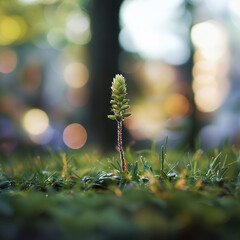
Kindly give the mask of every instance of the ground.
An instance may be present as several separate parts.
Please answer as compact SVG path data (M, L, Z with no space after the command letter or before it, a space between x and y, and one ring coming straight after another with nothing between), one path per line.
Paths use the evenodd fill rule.
M94 152L90 154L78 152L76 153L50 152L41 156L30 156L24 158L24 154L17 154L1 157L0 173L0 239L126 239L236 239L240 239L240 231L239 227L240 219L240 175L239 151L234 147L224 146L221 150L215 149L205 152L199 149L194 152L181 152L171 151L167 153L164 147L158 152L153 145L152 149L133 152L129 147L125 151L125 155L128 162L128 173L121 171L118 154L107 157Z

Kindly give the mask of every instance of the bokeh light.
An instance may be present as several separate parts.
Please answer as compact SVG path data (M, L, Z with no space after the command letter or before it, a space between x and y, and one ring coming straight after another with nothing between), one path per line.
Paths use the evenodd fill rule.
M161 61L152 60L148 60L142 62L138 72L133 74L137 85L141 86L141 90L145 97L143 98L139 98L139 103L134 103L129 111L132 112L132 117L124 120L124 124L128 129L130 133L135 139L140 140L147 139L160 141L165 133L168 127L166 123L170 118L177 118L186 119L191 114L192 108L191 104L189 102L188 98L191 99L191 90L189 85L184 81L178 81L177 76L178 72L176 68ZM184 121L175 121L175 125L179 124L178 129L184 124Z
M207 48L211 48L224 47L226 42L226 35L223 28L218 22L214 21L208 21L200 23L199 23L193 26L193 27L191 31L191 38L194 44L197 48L202 48L206 49Z
M193 90L195 95L194 99L197 107L201 112L212 112L218 109L222 104L224 100L227 95L229 88L229 81L227 77L228 72L229 58L229 52L227 44L227 35L222 25L218 22L212 20L210 21L202 22L194 25L191 31L191 38L194 45L196 49L194 56L194 64L192 72L193 74Z
M144 139L157 139L160 137L163 130L164 129L163 122L166 116L163 110L161 102L157 101L152 101L144 103L143 103L139 105L132 105L129 111L133 114L130 118L125 118L124 123L134 138L139 140Z
M76 88L80 88L84 86L87 82L89 78L89 74L88 70L85 65L82 64L78 62L74 62L67 65L64 70L64 78L69 87Z
M74 123L69 125L64 129L63 136L63 140L64 142L69 148L74 149L78 149L82 147L83 147L86 142L87 138L87 133L85 129L81 124Z
M0 72L6 74L12 72L15 68L17 64L17 56L15 52L13 50L9 49L1 49L0 52Z
M110 50L116 53L112 58L114 63L120 64L111 70L111 64L98 70L105 73L119 70L127 79L132 116L123 121L134 139L146 141L157 140L161 141L165 135L169 135L170 143L172 134L180 135L185 133L191 138L197 134L201 128L227 109L237 114L239 107L237 97L232 100L234 95L238 96L239 80L240 73L238 65L240 53L238 31L240 27L240 0L173 0L169 1L159 0L123 0L116 12L108 12L120 17L115 22L111 21L99 25L97 29L90 27L99 24L95 14L89 1L31 0L9 0L0 2L0 73L1 77L0 112L12 122L17 129L22 124L26 132L16 131L13 138L20 139L20 144L39 145L34 147L41 149L49 146L62 147L64 143L62 134L67 122L77 119L86 121L85 129L92 128L89 114L93 105L92 98L94 85L88 83L90 74L92 82L103 79L95 77L96 63L93 59L97 59L98 48L104 49L100 46L113 36L111 31L100 41L93 41L93 45L89 43L92 37L98 38L98 31L103 32L100 28L115 29L121 49ZM47 109L48 116L43 120L38 120L42 117L31 117L29 108ZM101 139L96 132L88 131L88 139ZM238 103L233 108L234 100ZM29 123L22 123L30 118ZM106 119L100 120L104 125ZM194 129L188 123L193 123ZM102 62L108 64L107 59ZM193 130L194 134L187 134ZM91 138L90 134L97 134ZM45 127L40 124L45 123Z
M32 109L28 111L27 111L24 116L23 119L23 126L26 131L30 134L33 135L37 135L41 134L46 131L49 125L49 119L46 113L40 109Z
M207 87L205 87L198 89L195 92L195 102L199 110L205 112L211 112L216 110L221 104L222 103L216 88L211 86Z
M4 46L4 42L6 45L13 42L19 38L21 33L21 29L20 26L16 20L10 17L4 17L1 19L0 26L0 33L2 38L1 42Z
M173 65L180 65L185 63L190 57L190 49L188 43L188 38L187 21L182 19L187 18L187 13L183 14L184 10L183 0L174 0L170 1L152 0L147 1L132 0L126 1L122 4L120 15L122 23L122 29L119 36L120 43L125 50L131 52L137 52L145 59L163 60L167 63ZM166 28L167 25L172 27ZM175 21L177 17L179 21ZM160 9L161 14L158 13ZM182 20L184 23L180 24Z
M228 2L230 11L237 16L240 17L240 1L238 0L229 0Z
M155 95L159 96L159 94L169 90L169 88L174 82L176 78L176 75L174 71L173 67L160 61L146 61L144 65L144 74L146 78L144 81L143 88L144 91L149 93L151 96Z
M90 38L90 22L88 16L82 12L78 11L79 12L73 12L68 16L66 26L66 34L69 40L77 44L85 44L89 42Z
M196 62L193 67L192 74L193 72L193 77L200 77L198 76L202 75L206 76L207 75L212 78L212 77L216 75L217 71L217 64L213 62L210 61L208 62L204 60L200 61L197 60L198 58L196 60Z
M52 47L58 50L60 50L66 47L68 43L68 42L65 35L65 30L62 28L53 28L48 32L47 37L48 41Z
M40 2L42 0L18 0L21 2L25 4L32 4Z
M25 35L27 31L27 25L25 21L22 17L13 15L15 16L6 16L0 17L0 45L8 45L13 43L18 40L22 39Z
M170 115L168 116L175 117L181 117L186 116L190 108L188 99L184 96L181 94L172 94L167 100L165 104L165 111Z

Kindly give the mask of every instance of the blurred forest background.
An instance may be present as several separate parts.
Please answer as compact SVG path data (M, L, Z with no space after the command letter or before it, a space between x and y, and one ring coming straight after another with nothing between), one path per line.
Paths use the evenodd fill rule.
M112 79L117 72L126 76L128 87L128 96L131 100L131 108L132 116L124 121L124 143L137 148L151 145L152 140L161 145L165 136L169 136L169 147L193 147L197 140L203 149L221 145L228 138L230 143L240 147L240 49L240 0L234 0L64 0L0 0L0 143L1 153L7 155L16 150L32 149L38 151L53 149L73 149L93 147L105 150L114 150L116 143L116 123L106 118L110 111L110 88Z

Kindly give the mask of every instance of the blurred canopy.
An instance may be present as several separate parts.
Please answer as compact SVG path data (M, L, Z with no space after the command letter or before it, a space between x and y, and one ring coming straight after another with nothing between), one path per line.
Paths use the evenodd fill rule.
M15 149L32 149L36 151L47 149L69 148L76 149L88 146L92 146L106 150L114 150L116 143L116 125L106 117L110 114L111 81L117 72L123 74L127 80L132 116L124 121L124 142L138 147L147 146L154 140L160 145L166 135L169 136L169 146L187 146L193 147L198 136L200 147L210 147L219 145L228 137L230 142L240 146L240 116L239 93L240 85L239 78L240 72L237 64L240 57L239 37L240 19L240 5L238 0L174 0L170 1L158 0L114 0L0 0L0 147L3 154L9 154Z

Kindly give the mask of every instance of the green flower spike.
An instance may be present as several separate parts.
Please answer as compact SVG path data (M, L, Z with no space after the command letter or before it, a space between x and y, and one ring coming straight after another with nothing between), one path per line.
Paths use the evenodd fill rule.
M128 117L132 114L124 112L130 107L129 104L129 99L126 99L126 87L125 78L121 75L117 74L113 80L111 90L112 88L112 99L110 102L112 105L112 111L115 115L108 115L108 118L112 120L116 120L118 124L118 147L120 154L122 169L122 170L127 172L127 163L124 157L124 155L122 145L122 122L124 118Z

